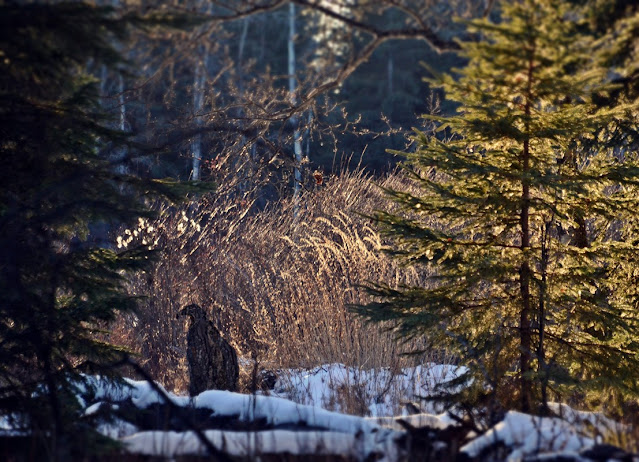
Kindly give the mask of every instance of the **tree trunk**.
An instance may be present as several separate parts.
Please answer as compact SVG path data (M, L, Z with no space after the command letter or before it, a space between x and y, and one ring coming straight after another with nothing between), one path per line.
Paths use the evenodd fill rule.
M393 57L391 53L389 53L387 60L387 70L388 88L388 92L389 96L392 96L393 92L393 80L394 68Z
M204 104L204 86L206 73L207 55L207 51L205 47L203 59L197 62L194 73L193 96L193 108L195 127L200 128L202 124L202 112ZM192 163L191 180L196 181L200 180L200 167L202 156L202 138L201 133L197 133L192 139L191 143Z
M241 69L242 65L244 51L250 18L251 17L247 17L243 19L242 30L239 44L238 48L237 67L239 69Z
M550 258L549 246L550 236L550 232L553 222L550 218L545 224L542 234L541 249L541 280L539 286L538 331L539 329L538 338L537 359L538 363L537 367L538 375L541 379L540 386L541 409L542 415L549 415L548 400L548 368L546 362L545 341L546 309L546 300L548 289L547 275Z
M531 271L527 253L530 246L529 211L530 205L530 186L525 178L522 187L522 206L520 218L521 231L522 235L521 248L524 254L524 260L520 268L520 288L522 299L522 309L520 315L520 363L521 385L521 412L530 412L531 389L532 387L531 379L529 376L531 368L531 324L530 320L531 308L531 296L530 289ZM524 145L523 159L524 161L524 174L529 168L529 143L527 140Z
M118 95L119 111L120 115L119 120L119 130L123 132L126 131L126 107L124 95L125 88L124 85L124 79L121 73L118 77ZM117 150L116 157L116 171L121 174L128 174L126 163L127 149L124 145Z
M522 306L520 318L520 387L521 412L529 412L531 408L532 391L531 364L532 360L531 349L531 294L530 283L532 278L529 251L531 246L530 241L530 181L527 177L530 170L530 141L528 137L524 140L521 158L522 164L522 188L520 222L521 232L521 248L523 256L523 261L520 268L520 289L522 300ZM525 131L529 136L532 98L532 83L534 67L534 43L533 49L530 53L527 72L527 90L525 106Z
M297 88L295 74L296 73L294 39L295 41L295 5L291 2L289 5L289 26L288 49L288 61L289 89L291 104L293 105L297 104L296 89ZM301 170L302 158L302 143L297 116L292 116L290 121L294 128L293 139L294 137L294 153L295 159L294 182L294 194L295 202L297 202L299 197L302 180Z

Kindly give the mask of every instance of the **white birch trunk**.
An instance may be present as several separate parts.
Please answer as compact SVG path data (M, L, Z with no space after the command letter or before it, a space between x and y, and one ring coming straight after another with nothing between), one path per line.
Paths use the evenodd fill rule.
M305 135L306 137L306 143L305 154L307 159L310 158L310 129L312 121L313 114L312 110L308 110L307 126Z
M238 54L237 65L238 69L241 69L244 51L248 29L250 18L251 17L247 17L243 19L242 30L238 50Z
M289 2L289 26L288 49L288 61L289 89L291 104L293 105L297 104L296 90L297 88L295 74L296 73L294 40L296 35L295 28L295 5ZM291 122L294 127L294 153L295 157L294 186L294 196L296 203L299 197L302 179L301 171L302 159L302 145L301 134L299 129L297 117L292 117Z
M119 122L118 126L119 130L123 132L126 131L126 112L124 78L121 73L118 76L118 92L119 118ZM120 174L126 174L128 173L125 161L127 154L127 148L123 146L117 150L115 159L116 165L116 171Z
M191 180L195 181L199 181L201 177L202 143L202 135L200 130L203 124L203 116L205 84L208 70L208 61L209 49L208 44L205 43L197 48L202 50L202 55L195 65L193 87L193 111L195 128L197 132L191 140L192 163ZM197 2L197 11L202 11L206 14L213 5L208 2L201 0Z
M194 120L196 128L199 129L202 125L202 112L204 104L204 87L206 71L206 49L205 55L202 61L198 61L195 67L193 90L193 104ZM200 181L200 167L202 156L202 138L201 133L197 133L192 139L191 143L192 161L192 165L191 180L196 181Z

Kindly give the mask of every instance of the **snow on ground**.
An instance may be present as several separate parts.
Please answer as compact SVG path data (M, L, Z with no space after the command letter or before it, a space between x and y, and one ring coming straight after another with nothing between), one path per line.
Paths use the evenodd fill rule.
M299 404L286 399L276 397L248 395L217 390L208 390L194 398L194 407L211 409L214 416L226 416L238 414L241 421L252 421L258 419L265 419L267 423L275 425L298 424L302 423L310 427L319 427L329 429L334 431L352 433L377 431L380 427L373 422L354 416L328 411L319 407Z
M563 419L573 424L580 432L585 433L590 432L594 434L602 436L609 435L618 435L629 431L628 426L619 423L607 417L599 412L591 412L575 410L563 403L548 403L550 410Z
M249 456L256 453L333 454L363 458L375 453L383 454L385 460L392 461L398 458L397 447L394 442L402 428L391 414L399 403L393 403L398 397L390 392L401 392L404 399L414 399L416 395L426 396L438 385L455 378L460 371L457 367L432 364L402 371L394 376L388 370L364 371L346 367L340 363L321 366L309 371L291 371L281 375L273 396L249 395L217 390L206 391L193 398L171 394L160 387L174 404L210 410L213 417L233 416L242 421L260 420L272 425L285 428L252 432L244 432L223 430L207 430L206 435L215 446L238 456ZM172 457L189 454L205 454L205 449L193 432L138 431L133 425L120 421L100 424L99 431L106 435L121 438L130 452L148 455ZM105 403L130 400L136 407L143 409L154 404L162 404L165 399L146 382L126 379L124 386L114 386L96 377L87 377L85 394L92 397L85 411L86 416L96 414ZM367 418L335 412L324 408L340 408L336 404L346 386L364 389L369 411L376 418ZM428 426L442 430L453 422L444 415L421 414L417 416L402 416L413 426ZM288 426L302 426L310 431L290 431ZM282 396L294 397L303 403L291 401Z
M400 419L415 428L428 427L433 429L442 430L456 424L456 421L450 417L448 413L444 413L437 415L421 413L421 414L408 415L404 416L393 416L371 417L365 419L374 422L378 425L400 431L406 429L399 423Z
M303 425L307 427L328 429L332 431L350 433L379 431L381 427L374 422L355 416L329 411L319 407L299 404L283 398L269 396L251 395L219 390L208 390L195 397L178 396L172 393L164 392L177 406L211 409L211 415L216 417L235 416L241 421L249 422L261 418L267 423L277 426L290 425ZM107 402L130 400L136 407L143 409L155 403L163 404L164 400L147 382L126 379L126 386L113 386L97 379L93 383L96 389L95 396L96 402L85 409L85 416L91 415L96 412L99 406Z
M579 452L592 447L596 442L593 436L598 435L604 435L615 423L599 414L575 411L563 404L551 404L551 409L563 408L565 418L551 417L541 417L533 416L514 411L508 412L503 420L484 434L462 447L461 451L472 457L477 457L483 450L501 442L512 451L506 460L514 462L523 460L528 456L540 454L570 457L578 457Z
M360 459L382 457L384 461L392 462L400 458L396 442L404 429L397 420L401 419L412 426L443 430L457 423L445 413L437 415L435 407L429 413L398 416L399 401L428 395L465 371L462 367L431 364L404 370L394 375L388 370L369 371L349 368L341 364L329 364L305 371L298 370L281 373L272 395L249 395L217 390L206 391L193 398L168 393L160 386L161 391L177 406L211 410L211 417L230 417L242 422L259 421L274 428L257 431L207 430L205 435L213 445L235 456L248 457L258 454L290 453L300 455L341 455ZM577 411L563 404L549 403L550 409L560 417L536 417L513 411L507 413L503 421L462 447L461 451L474 458L498 444L503 444L508 461L520 461L534 455L539 460L549 457L563 456L570 460L588 460L578 454L600 442L602 435L618 435L629 430L599 413ZM148 382L125 379L124 385L114 385L97 377L87 376L84 383L78 385L87 418L95 418L101 433L121 440L130 452L153 456L175 457L181 455L202 455L207 451L192 431L141 431L128 421L100 421L101 406L117 409L118 403L129 402L141 410L156 404L164 404L165 399ZM370 414L367 418L335 412L348 389L355 392L365 405L362 412ZM11 425L6 417L0 420L0 429L11 432Z
M388 368L367 370L348 367L342 364L329 364L320 366L310 370L291 370L280 373L273 394L297 402L343 412L347 411L343 405L344 401L353 400L360 401L359 410L366 410L368 415L376 417L397 415L402 412L402 403L415 400L417 396L428 396L434 393L436 387L442 386L466 372L467 368L460 366L429 363L424 365L393 372ZM424 411L433 414L440 413L444 410L432 403L420 403Z
M104 422L99 424L96 428L97 431L103 435L113 439L121 439L135 434L139 432L139 429L134 425L128 422L118 419L114 420L116 421L110 422Z
M104 380L98 376L85 376L86 386L83 386L83 395L91 397L94 405L102 401L123 401L131 398L134 405L139 408L145 408L156 403L162 404L164 401L163 397L159 395L147 381L136 381L125 377L123 385L115 384L108 380ZM184 396L179 396L167 391L159 384L157 384L164 394L170 398L173 403L179 406L185 406L189 404L189 398ZM86 413L91 407L84 412Z
M439 385L444 384L464 372L465 368L449 365L430 364L402 370L393 377L388 369L378 371L349 368L341 364L329 364L305 371L298 370L281 373L272 396L242 394L210 389L193 398L173 394L160 387L175 405L211 409L213 416L238 416L243 422L261 418L274 425L298 424L302 421L306 426L327 428L339 432L371 431L372 427L383 425L398 428L391 417L398 413L394 410L401 407L398 392L405 401L413 400L417 396L427 396ZM84 394L91 396L92 404L86 408L85 416L96 412L102 402L115 402L130 399L135 406L142 409L157 403L162 404L165 400L145 381L125 380L125 386L113 385L96 377L86 377L88 391ZM370 415L381 419L366 419L327 410L332 409L340 410L338 393L344 393L345 387L361 387ZM416 422L418 426L428 425L434 428L445 428L453 422L444 414L439 416L424 414L417 421L413 416L411 423Z
M208 430L203 433L216 448L221 448L230 455L244 457L269 454L322 455L342 455L364 460L377 453L381 457L374 460L387 461L397 460L397 451L388 433L381 434L361 433L356 434L325 431L310 431L272 430L253 432L237 432L214 430ZM130 452L153 456L206 455L206 448L193 432L169 432L153 431L151 432L140 432L122 440Z
M300 427L306 431L278 429L249 432L222 430L209 430L204 433L213 445L231 454L243 457L261 453L320 454L335 454L357 457L383 453L385 460L392 461L397 459L395 440L399 435L395 430L381 426L375 421L322 409L321 407L299 404L283 398L271 396L250 395L218 390L208 390L193 398L166 394L177 405L211 410L212 417L233 416L244 422L258 420L279 427L293 426ZM186 454L201 455L207 451L193 432L140 431L126 422L102 423L98 429L104 434L120 438L130 452L155 456L173 457ZM163 399L147 382L126 380L126 386L112 386L96 378L88 377L95 402L86 408L85 415L89 416L98 413L100 406L109 402L130 400L137 407L142 409L157 403L163 403Z

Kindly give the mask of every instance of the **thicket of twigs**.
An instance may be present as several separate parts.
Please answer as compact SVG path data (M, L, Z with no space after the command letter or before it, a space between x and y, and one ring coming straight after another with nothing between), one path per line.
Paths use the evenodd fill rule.
M329 178L320 185L302 194L297 203L292 199L280 201L259 212L250 210L251 203L231 197L206 197L179 208L164 208L158 220L152 222L140 221L138 228L124 231L118 239L120 246L130 246L132 241L150 243L161 250L155 269L130 283L135 293L148 296L141 312L118 321L111 339L125 344L138 353L140 361L149 372L169 389L184 391L188 380L185 356L185 325L176 319L176 313L184 304L197 303L204 307L221 332L236 348L245 361L245 383L249 389L255 361L264 369L308 367L333 362L369 369L383 367L398 368L418 360L400 354L422 347L416 343L398 344L391 333L376 325L368 325L348 311L348 306L366 301L368 296L359 285L371 280L413 284L425 278L413 269L403 268L380 251L383 242L372 221L364 216L383 206L383 192L379 186L390 187L406 180L399 174L393 174L375 184L360 171Z

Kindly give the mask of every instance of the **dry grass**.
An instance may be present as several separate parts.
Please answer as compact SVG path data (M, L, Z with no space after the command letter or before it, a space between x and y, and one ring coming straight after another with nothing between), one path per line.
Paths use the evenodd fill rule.
M372 222L361 216L384 206L383 192L360 171L329 178L324 185L302 195L297 206L290 201L281 201L260 212L249 213L250 203L234 199L206 198L178 209L165 207L160 218L153 223L141 222L139 228L122 234L124 241L147 241L162 249L161 257L152 271L132 282L134 292L149 297L139 316L122 319L115 327L113 339L124 343L138 352L147 370L170 389L184 391L187 381L184 348L185 343L184 326L174 318L180 307L188 303L197 303L206 308L225 337L233 343L243 358L256 360L267 369L310 367L331 362L368 369L409 365L419 359L402 357L400 348L390 333L375 325L368 325L348 311L348 305L367 301L367 295L356 285L371 281L415 284L425 279L415 269L403 268L380 251L383 241ZM380 182L387 187L405 181L396 173ZM249 389L253 373L250 364L244 372L244 382ZM413 343L400 347L407 350L422 346Z

